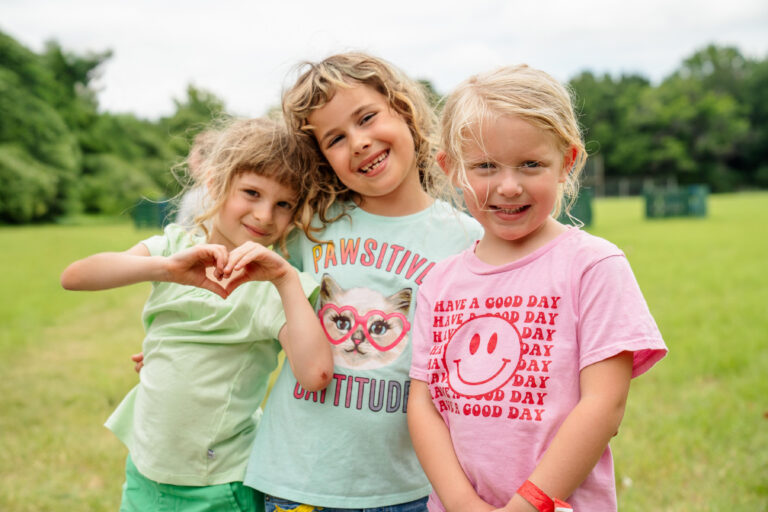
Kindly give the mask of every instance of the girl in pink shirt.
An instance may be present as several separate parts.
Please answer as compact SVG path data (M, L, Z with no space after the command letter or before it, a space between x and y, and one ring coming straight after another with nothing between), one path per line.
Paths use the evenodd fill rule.
M463 191L468 209L486 230L482 239L471 248L436 265L419 289L413 331L413 357L408 412L409 427L416 453L434 489L428 504L429 510L484 511L616 511L616 494L609 440L616 434L623 415L631 378L645 372L666 354L666 348L624 255L615 245L555 220L566 203L575 199L586 154L568 92L546 73L523 66L504 68L470 78L448 97L443 114L443 151L437 155L441 167Z

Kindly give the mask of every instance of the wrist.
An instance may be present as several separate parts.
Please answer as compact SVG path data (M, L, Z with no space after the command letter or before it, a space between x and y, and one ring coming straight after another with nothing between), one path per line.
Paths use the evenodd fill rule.
M572 507L567 503L556 498L552 498L529 480L526 480L517 491L517 495L523 499L535 509L540 512L573 512Z
M155 256L150 256L147 260L151 267L151 277L150 281L167 282L173 281L173 268L174 262L171 257Z
M283 293L284 290L296 283L298 283L298 271L287 263L285 265L284 271L280 273L280 275L271 280L272 284L277 288L279 293Z

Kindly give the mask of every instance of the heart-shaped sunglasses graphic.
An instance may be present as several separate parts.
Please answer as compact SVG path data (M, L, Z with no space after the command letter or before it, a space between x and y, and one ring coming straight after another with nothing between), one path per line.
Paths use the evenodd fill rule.
M378 310L372 310L361 316L355 307L348 305L340 307L334 304L326 304L318 313L324 331L330 342L336 345L343 343L347 340L360 328L368 342L379 351L388 351L395 347L406 335L411 328L406 316L399 312L388 313ZM381 337L391 332L395 335L395 339L384 346L376 341L376 337Z

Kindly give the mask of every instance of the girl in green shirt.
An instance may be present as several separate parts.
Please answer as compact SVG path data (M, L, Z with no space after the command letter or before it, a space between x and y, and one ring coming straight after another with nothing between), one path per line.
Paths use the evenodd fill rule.
M242 482L269 375L276 367L278 350L282 347L293 372L306 390L324 389L333 377L332 352L307 296L314 294L317 284L268 247L282 243L286 234L310 210L300 172L313 162L311 154L277 122L263 120L237 120L218 133L215 144L203 163L203 184L209 197L191 232L173 223L161 235L152 237L123 252L98 253L70 264L61 275L62 287L71 290L101 290L147 281L153 286L142 316L146 334L143 345L144 359L139 381L106 423L129 449L121 510L231 510L260 510L263 504Z

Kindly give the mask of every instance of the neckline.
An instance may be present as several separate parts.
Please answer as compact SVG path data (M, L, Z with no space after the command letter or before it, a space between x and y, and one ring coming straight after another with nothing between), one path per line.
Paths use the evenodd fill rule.
M443 202L437 199L433 199L431 203L425 208L417 212L405 215L397 216L388 216L371 213L365 210L353 202L351 202L352 208L350 212L357 216L366 217L370 219L374 219L379 222L399 222L413 220L425 215L433 211L437 208L439 203Z
M472 246L463 253L463 258L470 271L477 274L491 274L503 272L514 269L523 267L536 260L559 244L571 237L582 231L576 226L568 226L567 230L559 234L553 239L529 254L517 260L499 265L494 265L481 260L475 255L475 250L479 240L474 242Z

